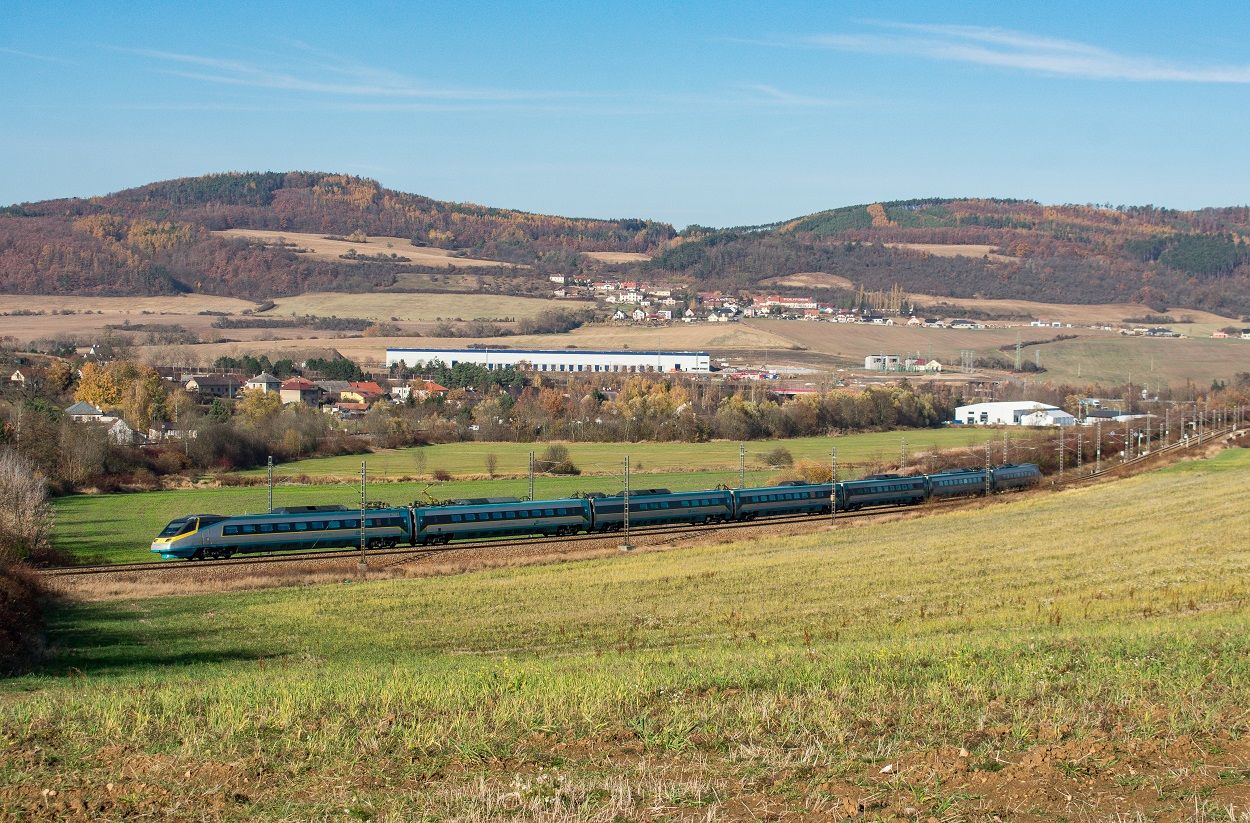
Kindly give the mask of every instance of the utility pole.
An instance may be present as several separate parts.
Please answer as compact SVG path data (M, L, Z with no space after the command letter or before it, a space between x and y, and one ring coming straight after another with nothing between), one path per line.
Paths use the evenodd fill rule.
M908 461L907 442L905 437L902 437L900 441L900 472L906 472Z
M1008 442L1008 432L1004 427L1003 434L1003 465L1009 465Z
M1083 432L1078 432L1077 437L1077 441L1076 456L1078 476L1079 476L1083 467Z
M745 488L745 445L740 443L739 450L739 488Z
M630 497L629 474L629 457L627 454L624 459L623 521L623 543L618 547L623 551L632 551L633 547L630 543Z
M1020 372L1022 368L1022 350L1021 333L1019 329L1017 329L1015 348L1015 352L1014 371Z
M1163 446L1166 447L1169 445L1170 433L1170 406L1165 409L1165 416L1163 436Z
M831 490L830 494L831 512L831 524L836 523L837 507L837 487L838 483L837 468L837 449L835 447L831 449Z
M268 512L272 513L274 508L273 503L273 459L271 454L267 461L267 498Z
M362 461L361 468L360 527L359 561L358 570L362 578L366 576L368 570L367 555L367 533L365 524L367 477L366 461Z
M531 450L528 454L528 501L534 501L534 481L535 459L535 452Z
M991 442L987 440L985 448L985 495L988 499L992 492L992 480L991 453L992 447Z
M1102 448L1101 425L1101 419L1096 421L1096 454L1095 475L1101 472L1101 454Z
M1059 477L1061 481L1064 475L1065 461L1065 454L1064 431L1062 426L1060 426L1059 431Z

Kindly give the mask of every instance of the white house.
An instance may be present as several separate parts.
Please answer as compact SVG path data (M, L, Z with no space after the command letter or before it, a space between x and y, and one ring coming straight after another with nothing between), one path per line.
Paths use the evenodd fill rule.
M272 392L278 392L283 382L268 372L263 372L248 380L243 387L248 390L257 390L263 393Z

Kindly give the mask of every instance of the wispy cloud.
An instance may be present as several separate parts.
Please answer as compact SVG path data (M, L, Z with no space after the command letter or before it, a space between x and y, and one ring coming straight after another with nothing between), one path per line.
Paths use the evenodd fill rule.
M1125 54L1080 41L1042 36L1014 30L974 25L924 24L888 21L864 21L870 30L850 33L832 33L765 41L770 45L813 47L872 54L894 54L946 61L1015 69L1056 76L1111 80L1240 84L1250 83L1250 64L1203 65L1174 62L1153 57Z
M441 86L424 82L393 71L339 60L277 65L200 55L148 49L127 49L116 50L152 60L163 73L207 83L312 94L332 97L400 101L504 102L549 99L567 96L559 92Z
M8 55L46 62L66 63L68 61L60 57L35 53L22 50L5 47L0 47L0 54Z
M781 89L771 85L759 83L746 83L740 85L740 89L751 94L747 102L785 107L806 108L821 108L842 106L847 104L841 100L800 94Z

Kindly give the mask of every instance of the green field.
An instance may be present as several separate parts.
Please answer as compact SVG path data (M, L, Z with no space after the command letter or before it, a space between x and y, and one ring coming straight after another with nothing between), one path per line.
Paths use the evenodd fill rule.
M1250 486L1250 450L1235 450L1214 461L1087 488L1015 498L928 517L785 538L433 578L63 606L52 622L46 667L0 686L0 816L181 819L600 820L844 819L1041 820L1244 820L1250 795L1250 543L1245 539Z
M247 487L219 487L122 494L69 496L54 500L54 545L78 559L93 562L130 562L156 559L149 551L153 537L170 521L190 513L240 514L266 511L267 491L263 485ZM441 500L489 496L528 496L527 478L502 478L493 480L459 480L440 483L431 481L376 483L369 487L369 499L397 506L430 499L429 495ZM324 504L360 505L359 484L338 483L309 485L276 485L274 499L275 507ZM621 477L569 477L537 476L535 484L536 498L561 498L579 491L618 492L622 487ZM719 484L738 485L738 472L718 472L645 474L645 481L631 480L633 487L665 487L675 490L709 489ZM748 484L761 484L777 474L776 470L747 472Z
M458 476L484 476L484 454L493 453L499 456L501 478L391 482L387 479L414 475L412 450L388 450L369 455L314 459L280 466L276 471L275 506L326 504L359 505L359 483L305 485L283 482L298 475L347 478L358 477L361 459L369 464L370 498L396 506L421 501L490 496L528 496L528 480L525 476L529 450L541 451L545 444L489 443L459 443L425 447L427 472L441 467ZM130 562L153 559L149 550L152 538L170 521L190 513L239 514L266 510L268 494L263 486L186 489L126 494L68 496L54 501L56 546L79 560L98 562ZM689 490L738 485L738 443L715 442L696 444L569 444L571 456L585 475L569 477L538 475L535 484L535 497L552 498L593 491L614 493L623 488L619 453L631 454L631 483L637 487ZM1001 431L970 429L928 430L863 434L840 438L807 438L749 443L746 482L755 485L770 483L780 470L762 468L762 454L779 444L786 446L796 461L807 457L825 462L831 442L839 447L840 477L849 478L864 473L863 465L881 461L898 461L901 440L906 437L911 457L936 447L950 448L1002 438ZM1027 442L1033 433L1012 432L1019 458L1027 459Z
M878 462L897 463L904 439L911 455L936 448L958 448L1003 438L1000 430L951 427L947 428L861 433L834 438L810 437L766 441L682 443L646 442L627 443L565 442L574 463L586 474L620 474L624 455L630 455L632 471L738 471L740 446L745 446L748 467L765 469L764 455L778 446L788 449L795 460L806 459L828 462L831 448L836 446L840 463L859 464ZM526 474L530 450L540 457L547 443L463 442L404 449L380 450L366 456L349 456L308 459L281 465L281 473L291 475L359 477L361 459L367 459L370 475L377 477L413 476L443 469L455 475L486 475L486 455L496 454L500 474ZM1033 432L1011 432L1011 439L1026 441ZM419 468L415 454L424 453L424 469ZM266 469L256 469L242 474L263 475Z

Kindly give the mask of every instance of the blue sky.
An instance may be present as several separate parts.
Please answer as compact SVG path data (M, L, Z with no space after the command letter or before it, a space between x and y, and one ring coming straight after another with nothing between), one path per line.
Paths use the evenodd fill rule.
M0 25L0 157L0 203L102 193L155 180L225 170L325 170L366 175L396 189L447 199L576 216L657 218L677 224L737 225L772 221L840 205L910 197L967 195L1032 198L1046 202L1151 203L1179 208L1250 203L1250 166L1245 161L1250 112L1250 17L1243 3L922 3L499 3L195 4L9 2Z

